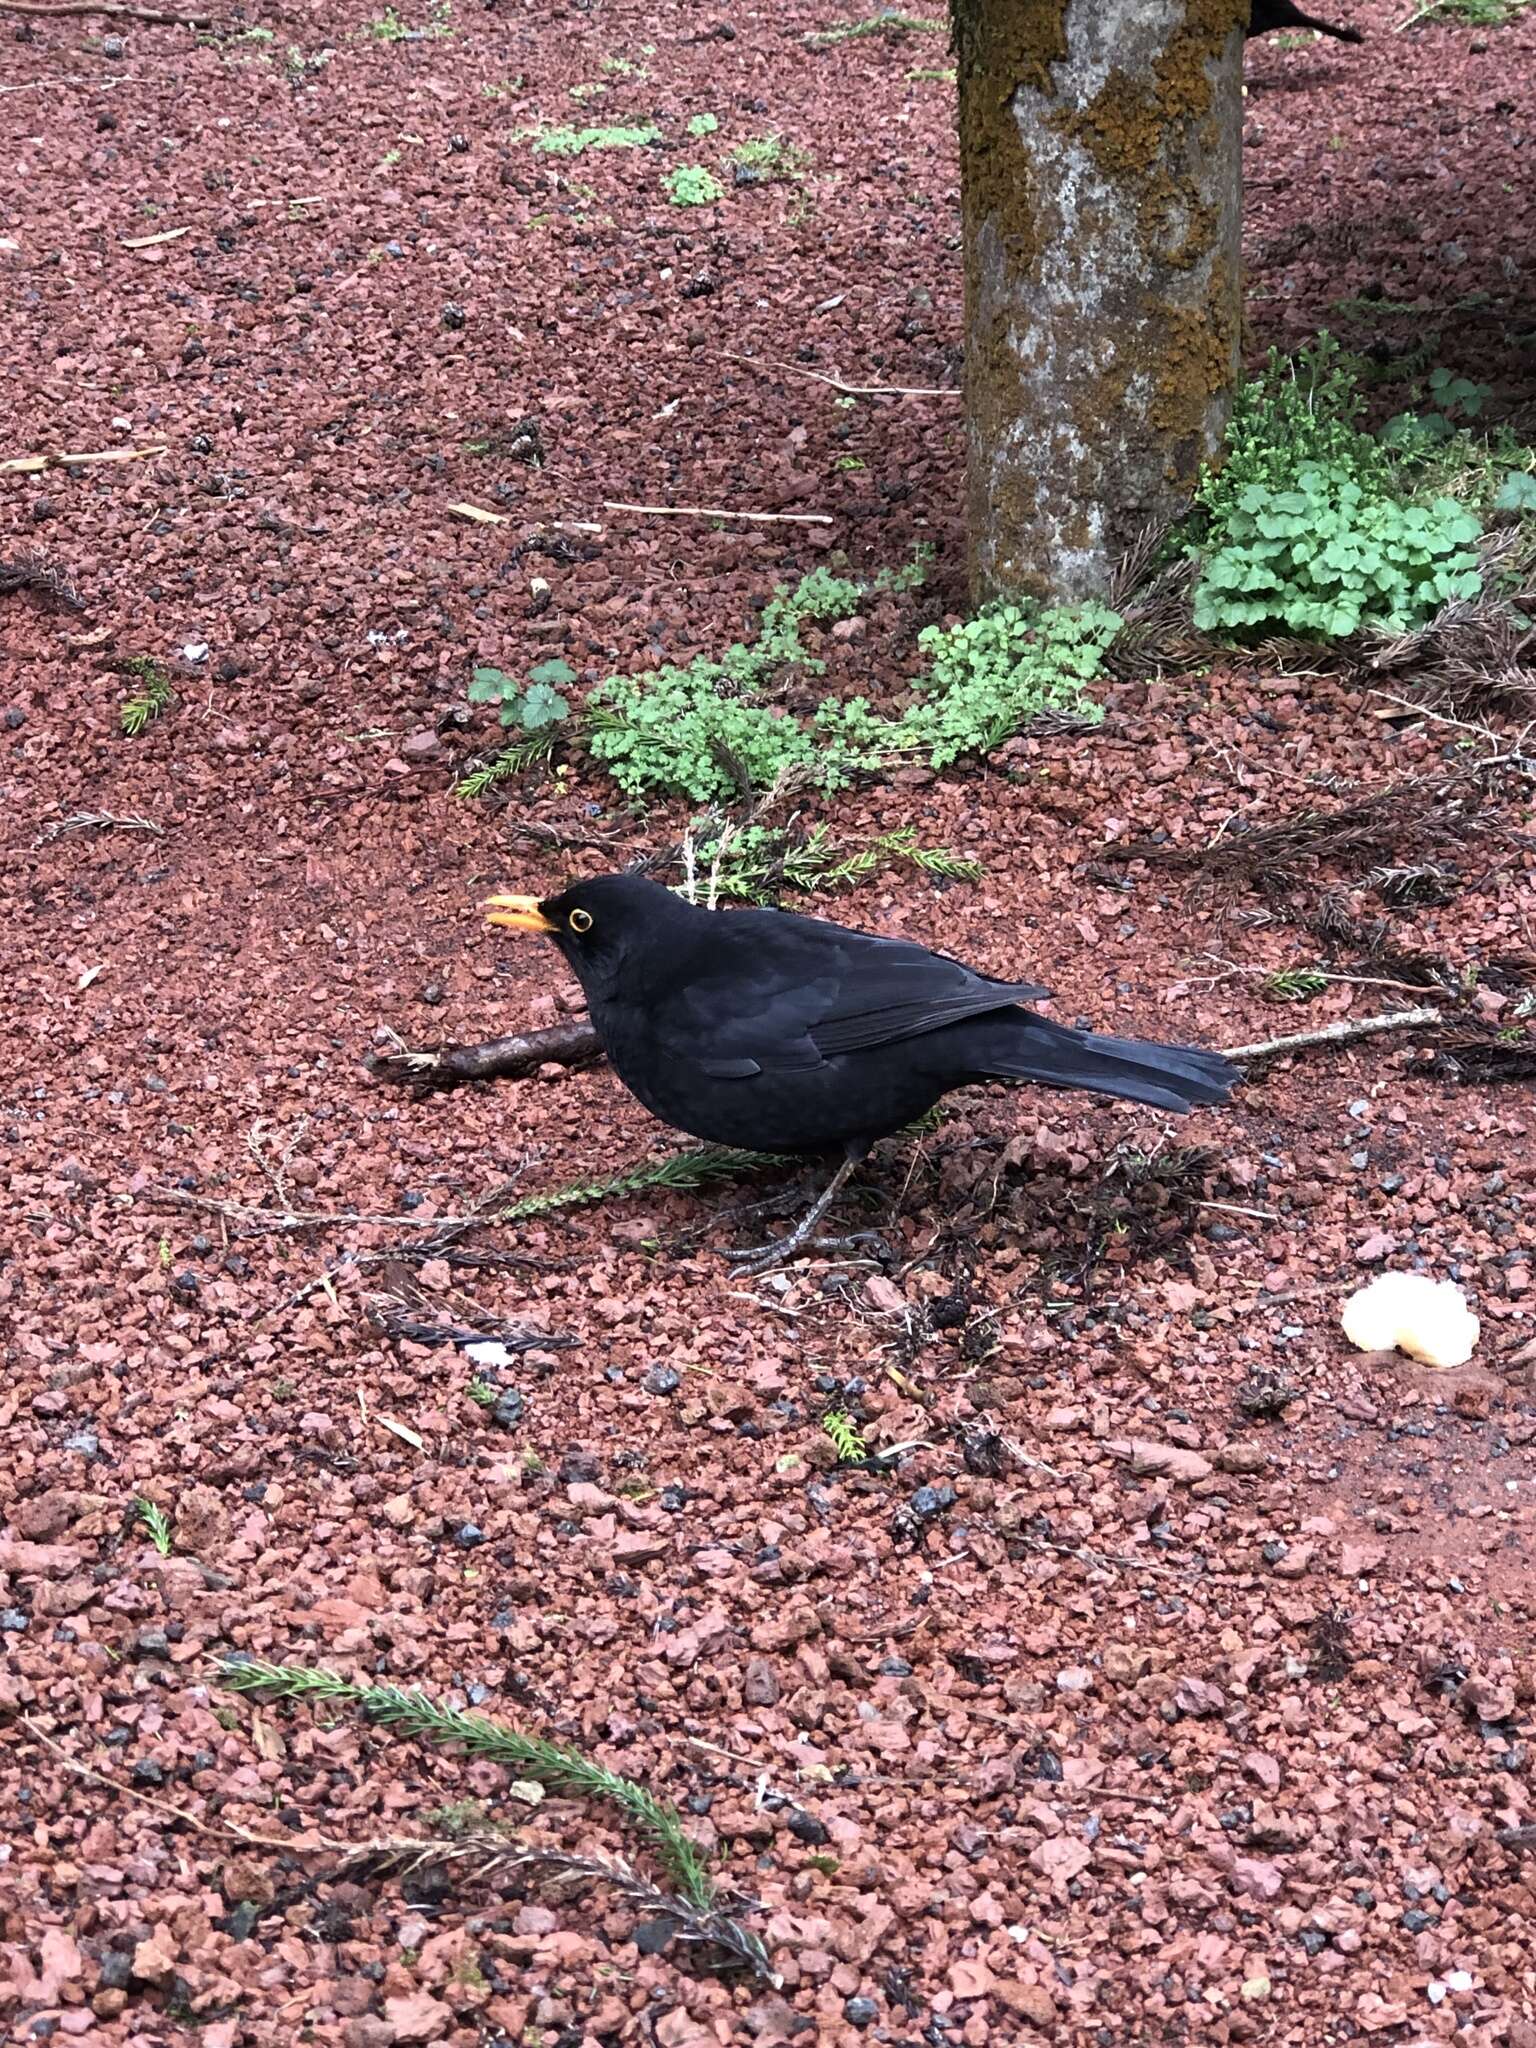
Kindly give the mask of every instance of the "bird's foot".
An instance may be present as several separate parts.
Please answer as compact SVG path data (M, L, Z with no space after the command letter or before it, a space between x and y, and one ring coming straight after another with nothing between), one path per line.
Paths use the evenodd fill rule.
M746 1250L725 1250L720 1255L742 1275L750 1277L784 1265L808 1252L834 1252L861 1251L871 1255L881 1264L889 1263L892 1257L891 1248L877 1231L862 1231L845 1235L800 1237L793 1232L770 1244Z

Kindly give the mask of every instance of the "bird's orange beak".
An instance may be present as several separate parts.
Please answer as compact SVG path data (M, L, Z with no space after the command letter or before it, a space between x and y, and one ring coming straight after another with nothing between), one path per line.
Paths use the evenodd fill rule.
M543 912L536 897L505 894L490 897L483 905L489 925L549 935L559 929Z

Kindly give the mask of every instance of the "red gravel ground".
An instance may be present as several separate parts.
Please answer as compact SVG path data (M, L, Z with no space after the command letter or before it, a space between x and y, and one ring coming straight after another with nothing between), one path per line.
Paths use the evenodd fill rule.
M79 590L79 615L36 591L0 599L5 887L4 1319L0 1897L14 2038L236 2044L847 2042L1536 2042L1530 1787L1534 1117L1528 1084L1457 1086L1394 1038L1278 1065L1174 1136L1135 1111L983 1091L864 1179L897 1265L810 1263L746 1284L714 1256L751 1187L650 1195L466 1236L504 1263L373 1262L517 1175L528 1190L613 1171L668 1143L602 1069L415 1101L364 1073L377 1033L469 1040L558 1015L552 956L483 932L478 897L615 858L530 847L520 823L654 847L679 820L631 821L591 775L476 807L451 797L469 666L565 657L583 678L732 640L768 587L839 550L864 567L937 544L929 590L874 617L839 658L877 696L901 686L916 627L958 601L958 412L943 398L843 405L785 361L860 383L953 386L959 333L955 161L940 39L803 47L824 13L463 7L432 38L380 41L364 14L290 4L239 40L98 20L0 21L6 372L0 457L136 446L143 461L0 476L1 558L38 548ZM1360 684L1244 666L1194 680L1116 685L1099 734L1017 742L992 770L862 793L835 813L849 835L904 822L987 863L979 885L883 877L833 912L1054 984L1060 1014L1229 1045L1418 998L1345 982L1287 1011L1245 974L1318 957L1284 899L1204 899L1186 874L1109 858L1105 844L1161 829L1183 841L1466 757L1452 729L1395 722ZM1504 30L1426 26L1400 38L1375 0L1364 50L1256 48L1249 62L1254 337L1294 342L1329 321L1391 373L1410 350L1495 386L1495 414L1532 400L1536 11ZM508 1780L356 1723L235 1701L209 1686L212 1657L235 1649L415 1683L584 1748L676 1802L769 1947L781 1986L686 1974L612 1898L346 1874L328 1840L420 1832L445 1804L505 1800ZM1391 944L1482 967L1472 1013L1508 1024L1533 935L1529 806L1505 783L1451 906L1392 913ZM1478 1361L1447 1377L1347 1350L1340 1300L1384 1261L1461 1279L1484 1318ZM495 1376L526 1405L504 1428L469 1400L462 1352L381 1335L370 1298L409 1284L439 1321L479 1310L548 1333ZM696 212L667 204L660 173L777 131L809 153L805 183L738 188ZM1191 1197L1134 1189L1119 1233L1096 1195L1116 1147L1209 1146ZM657 120L669 146L555 160L515 138L535 123ZM830 514L832 526L742 526L604 512L607 499ZM536 1841L641 1855L601 1811L553 1799L528 1824ZM138 740L117 730L126 657L165 662L177 700ZM914 1442L895 1471L837 1469L818 1418L835 1401L861 1415L871 1448ZM131 1514L141 1496L171 1514L176 1548L162 1561ZM1383 914L1353 872L1324 872L1361 916ZM533 417L545 466L519 461L515 429Z

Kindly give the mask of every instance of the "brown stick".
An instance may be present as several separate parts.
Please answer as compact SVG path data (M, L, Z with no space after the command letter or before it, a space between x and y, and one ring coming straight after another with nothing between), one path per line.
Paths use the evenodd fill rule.
M120 18L150 25L170 25L194 28L212 27L212 16L182 14L125 4L125 0L0 0L0 10L37 17L76 17L94 15Z
M545 1063L579 1067L603 1058L603 1049L591 1022L584 1018L569 1023L469 1045L453 1045L372 1055L368 1063L374 1078L424 1089L447 1089L465 1082L525 1078ZM1283 1036L1257 1044L1223 1048L1224 1056L1244 1062L1324 1045L1346 1043L1384 1032L1429 1025L1440 1020L1440 1010L1428 1006L1361 1019L1346 1019L1319 1030Z
M378 1054L370 1058L369 1067L375 1078L425 1089L445 1089L470 1081L524 1078L546 1063L573 1066L588 1064L602 1058L602 1047L592 1023L584 1018L562 1025L520 1033L472 1045L447 1045L427 1050Z

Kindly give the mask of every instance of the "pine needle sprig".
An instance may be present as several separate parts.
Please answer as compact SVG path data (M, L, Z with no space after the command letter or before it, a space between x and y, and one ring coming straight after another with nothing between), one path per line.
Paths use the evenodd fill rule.
M375 1723L433 1743L458 1745L469 1755L509 1766L522 1776L558 1793L604 1800L627 1814L651 1843L661 1864L691 1907L710 1909L716 1891L702 1852L686 1835L678 1812L645 1787L560 1744L507 1727L480 1714L434 1701L417 1688L362 1684L321 1667L283 1665L255 1659L225 1659L217 1666L221 1683L239 1694L314 1704L333 1702L356 1705Z
M861 1463L869 1456L866 1442L854 1419L844 1410L832 1409L822 1417L822 1428L836 1450L839 1462L844 1464Z
M134 1505L135 1518L143 1527L160 1556L167 1557L171 1555L173 1544L172 1525L166 1512L156 1503L146 1498L138 1498Z
M517 1839L483 1827L462 1835L420 1838L410 1837L359 1845L345 1867L378 1875L409 1877L433 1867L486 1882L516 1872L529 1872L551 1888L600 1884L611 1889L650 1920L669 1922L677 1942L714 1951L728 1962L777 1987L780 1981L759 1938L722 1908L718 1900L705 1904L662 1890L620 1858L572 1855L562 1851L530 1848Z
M453 795L465 799L473 799L483 795L498 782L506 778L527 772L547 761L553 753L556 739L555 727L549 727L503 749L489 759L468 770L453 786Z
M586 1205L651 1188L694 1189L716 1179L729 1178L780 1162L775 1155L718 1145L664 1156L615 1176L575 1182L555 1191L523 1197L498 1213L496 1221L511 1222L541 1215L563 1208Z

